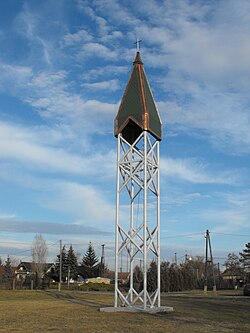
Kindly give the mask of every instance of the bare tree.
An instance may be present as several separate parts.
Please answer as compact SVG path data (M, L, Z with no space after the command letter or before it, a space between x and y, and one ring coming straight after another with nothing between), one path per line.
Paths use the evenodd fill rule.
M36 275L36 283L37 287L41 287L41 281L44 275L46 266L46 261L48 254L48 249L45 241L41 234L35 236L32 246L31 250L32 252L32 266L33 270Z
M16 257L12 256L10 256L10 259L12 267L17 267L20 262L20 259Z

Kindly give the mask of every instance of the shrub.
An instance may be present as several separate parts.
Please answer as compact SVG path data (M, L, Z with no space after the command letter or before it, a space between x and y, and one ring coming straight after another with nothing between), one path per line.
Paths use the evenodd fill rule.
M83 291L114 291L114 285L102 283L87 283L89 284L84 284L79 287L80 290Z

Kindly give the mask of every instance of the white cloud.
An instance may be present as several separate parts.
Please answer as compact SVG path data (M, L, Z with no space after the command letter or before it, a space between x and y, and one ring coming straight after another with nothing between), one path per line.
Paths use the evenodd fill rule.
M90 7L86 1L78 1L79 8L93 20L96 24L98 28L100 34L104 35L108 33L110 29L109 25L106 19L96 14L94 10Z
M179 159L165 158L161 158L161 174L166 177L172 178L173 179L177 179L199 184L228 184L233 185L237 184L238 178L238 174L236 170L235 172L229 171L218 172L214 169L213 173L209 170L208 166L194 159Z
M115 79L114 80L110 80L98 82L87 83L83 83L82 86L88 89L93 90L104 90L117 91L119 88L119 81Z
M107 229L108 230L112 229L114 223L115 209L114 204L109 203L105 194L105 191L101 191L93 186L87 185L82 185L70 182L55 182L52 186L52 191L54 192L54 196L46 197L41 198L41 202L44 207L69 214L74 217L78 224L88 226L106 225Z
M231 1L218 6L216 12L213 11L213 4L189 3L185 1L171 4L161 4L146 1L144 5L134 11L130 11L130 6L125 6L114 1L98 2L79 2L81 9L93 19L101 22L109 34L119 36L119 30L111 28L113 23L120 24L126 24L131 27L135 27L137 13L145 15L150 11L155 14L149 16L147 20L141 20L136 31L141 33L141 39L146 38L148 44L157 45L157 52L144 46L142 53L146 66L162 67L163 71L157 73L156 86L164 90L168 97L166 101L160 100L159 105L163 120L189 128L205 131L214 145L221 149L240 154L248 152L250 146L249 94L249 47L247 29L247 3L243 1L243 5L238 8ZM68 73L64 71L32 73L31 69L26 67L11 68L5 65L4 78L0 84L4 90L5 81L14 89L20 89L25 102L38 109L43 117L54 117L58 122L63 117L72 123L76 119L78 124L86 124L85 129L93 131L100 126L100 112L105 123L108 119L111 124L117 110L117 105L88 100L88 95L83 96L74 92L74 83L69 81ZM76 32L62 35L65 43L83 43L79 56L82 60L90 56L99 57L106 60L116 60L120 51L111 47L100 35L94 43L91 31L82 27ZM120 86L114 76L124 70L124 66L109 66L91 69L85 74L83 86L91 90L108 89L116 92ZM39 38L37 17L26 8L19 19L22 29L31 38ZM112 7L116 12L103 12ZM48 41L43 38L44 43L49 47ZM129 51L122 51L125 57ZM234 17L232 7L237 12ZM109 16L110 22L103 18ZM85 82L90 79L97 82ZM96 80L99 75L102 79ZM113 78L106 77L111 74Z
M82 79L85 80L95 80L98 78L109 77L109 76L113 77L118 76L121 74L123 74L129 72L129 67L127 66L121 66L117 65L117 66L112 65L108 65L106 66L101 66L96 68L92 68L90 69L82 75Z
M117 25L123 25L133 27L140 23L140 20L136 18L133 14L134 5L130 11L129 6L122 4L122 5L117 1L111 0L107 0L105 1L97 1L93 3L92 1L79 1L80 5L82 9L86 8L86 3L88 3L89 16L90 15L91 15L93 19L99 19L99 17L96 13L102 11L100 12L104 12L106 17L110 18L109 23L111 20Z
M211 208L207 208L198 213L198 217L211 226L212 232L216 233L216 232L220 233L221 232L234 234L235 233L244 234L248 228L249 224L250 208L249 204L250 200L250 193L247 189L246 191L238 191L238 193L224 192L226 193L215 193L211 194L216 204L211 204Z
M249 213L250 215L250 204L249 206L250 198L250 191L243 191L245 192L233 193L224 193L223 196L227 201L229 206L233 206L232 205L236 207L246 209Z
M85 42L90 42L93 38L93 37L87 30L83 29L79 30L75 33L69 33L65 35L63 39L64 41L64 45L67 46L71 46L77 44L79 44Z
M11 65L3 63L0 63L1 78L0 79L0 90L12 94L17 93L18 89L23 88L24 84L26 84L32 77L33 76L31 68L27 66ZM11 87L12 89L9 88Z
M210 134L213 142L223 146L224 150L227 144L232 152L249 152L250 142L249 128L250 124L249 111L249 85L250 67L249 50L250 46L248 34L249 28L249 2L243 1L242 6L236 6L234 2L228 1L217 6L217 10L213 12L213 5L188 4L184 2L178 3L170 7L176 11L175 19L166 26L162 25L152 29L150 36L152 42L156 41L162 47L161 52L145 55L146 59L155 65L168 68L167 74L157 79L170 99L166 103L166 109L169 105L168 120L186 126L206 130ZM144 35L149 35L150 27L145 25L141 28ZM199 6L195 10L191 10L193 6ZM173 30L175 35L171 36ZM185 3L185 10L182 9ZM196 18L199 13L200 17Z
M216 233L217 232L225 232L234 233L239 231L240 230L242 231L246 225L248 221L248 219L245 213L236 209L225 209L227 210L221 209L215 209L213 210L206 210L201 213L200 216L204 221L208 221L208 223L214 222L213 223L212 232Z
M104 35L100 37L100 41L102 41L104 43L114 43L118 41L116 40L120 40L124 37L122 32L117 30L113 30L115 31L112 31L108 34L104 34Z
M250 115L248 111L248 107L245 100L241 98L240 94L234 93L218 93L204 89L202 92L197 92L190 100L188 96L186 101L178 101L158 102L159 108L164 122L183 126L183 129L191 133L190 129L203 130L208 138L217 148L220 147L228 153L233 153L240 154L249 152L250 146L250 134L249 130L250 124Z
M184 194L181 194L173 195L173 192L171 196L170 196L163 198L164 204L162 205L179 206L180 206L188 204L194 201L199 200L205 197L205 196L200 193L194 192L196 193L191 193L183 195ZM169 224L169 219L168 222Z
M250 28L249 2L242 0L242 6L238 6L232 1L223 1L216 5L216 11L213 4L189 3L185 1L166 5L165 12L161 6L157 9L155 4L146 5L154 8L156 15L151 16L150 20L163 16L160 24L155 27L145 24L140 25L141 36L149 36L151 44L158 45L157 52L147 49L143 58L146 64L163 68L164 75L157 74L157 82L167 95L168 99L162 107L168 109L167 116L168 121L178 123L188 127L202 129L211 135L212 142L225 150L227 146L231 148L226 151L232 151L236 153L242 153L249 152L250 142L249 128L250 124L249 111L250 102L249 95L250 57L249 59L250 46L248 32Z
M83 45L78 55L78 58L85 59L89 57L94 56L103 60L115 60L119 59L118 55L118 51L112 49L100 43L95 42L91 42Z
M84 128L86 135L91 132L100 131L100 127L104 132L109 126L109 131L111 130L113 121L118 108L118 104L113 104L85 98L74 92L70 93L72 89L71 84L73 83L67 81L67 72L62 70L55 72L41 72L37 74L33 73L29 67L15 66L1 64L3 71L3 75L0 80L0 89L12 92L26 103L37 109L41 116L45 118L51 118L58 123L72 125L78 128ZM111 80L109 87L114 92L117 88L118 80ZM95 87L100 89L107 87L107 81Z
M249 71L249 46L248 38L249 24L249 1L242 1L242 6L238 6L234 1L222 1L219 3L213 2L209 4L200 2L192 3L186 1L158 4L151 2L143 2L143 6L138 6L137 11L146 14L153 11L154 15L148 16L149 22L142 21L138 26L138 30L142 39L146 38L147 42L153 45L157 45L157 50L148 61L157 66L167 66L173 70L182 71L189 74L194 74L206 81L211 77L216 80L231 76L232 79L236 80L239 72L247 78ZM161 56L161 61L157 61L157 55Z
M85 155L77 155L66 150L60 145L63 139L63 132L48 128L38 129L34 128L34 130L15 125L7 124L2 122L0 125L0 149L1 161L16 161L26 169L43 170L49 173L61 172L64 173L80 175L93 175L101 177L109 177L114 170L115 153L112 151L101 152ZM43 141L42 138L45 133L47 137ZM100 170L99 165L102 165L102 170Z
M28 9L27 3L25 4L22 11L17 15L15 22L15 26L16 32L29 40L30 42L29 49L30 47L30 55L32 54L35 58L38 53L41 61L45 62L45 64L50 66L52 63L52 57L51 55L52 51L51 46L48 39L41 37L39 30L39 16Z
M33 234L39 234L62 235L77 235L81 234L86 236L95 235L104 235L102 236L110 235L110 232L105 231L97 228L93 226L87 226L81 225L74 223L68 224L62 223L58 223L43 221L22 221L15 219L8 219L0 218L0 225L2 232L14 233ZM10 246L14 247L16 241L12 241Z
M96 100L84 99L81 95L74 93L70 93L70 83L66 83L66 74L63 70L59 72L51 73L41 73L33 78L33 79L30 83L30 91L25 101L40 110L42 115L46 117L54 117L58 119L62 118L68 121L72 124L85 128L85 130L90 132L97 129L100 130L100 123L102 123L102 130L107 123L107 120L111 120L118 108L117 104L106 103Z
M34 142L36 137L35 133L32 133L30 130L26 132L23 128L19 128L16 126L7 125L1 122L0 127L0 145L1 159L9 159L16 160L29 167L37 167L40 169L45 169L53 171L80 173L82 172L82 168L83 162L81 158L60 149L40 144Z

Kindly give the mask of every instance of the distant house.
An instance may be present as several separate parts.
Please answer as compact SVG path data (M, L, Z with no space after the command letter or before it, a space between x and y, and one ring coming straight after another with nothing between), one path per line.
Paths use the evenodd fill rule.
M17 280L21 280L24 281L28 278L26 277L31 277L35 275L36 274L34 270L34 263L30 262L20 262L20 263L15 271L15 275ZM46 263L44 266L44 274L48 274L54 266L54 264L52 263Z
M130 273L128 272L119 272L118 275L118 284L127 284L129 281L130 277ZM111 283L114 283L115 279L115 273L116 272L108 270L110 271L105 272L105 277L109 278L111 281Z
M234 288L241 287L243 284L243 280L242 271L239 267L239 269L236 269L233 271L229 269L226 269L221 275L222 278L224 282L228 288Z

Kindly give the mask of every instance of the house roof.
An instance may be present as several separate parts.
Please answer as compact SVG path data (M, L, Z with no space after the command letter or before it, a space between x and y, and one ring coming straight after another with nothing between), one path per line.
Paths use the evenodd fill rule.
M36 263L31 262L27 262L21 261L23 262L20 262L19 266L18 264L17 270L20 270L20 267L24 267L26 271L31 271L29 272L33 271L33 265ZM47 270L53 265L55 264L52 263L46 263L45 265L45 269Z
M32 262L22 262L24 261L20 262L20 264L19 264L17 269L18 269L19 271L20 267L24 267L27 271L31 271L32 269Z
M139 136L141 132L145 130L149 132L158 140L162 140L162 125L158 110L151 91L149 83L146 76L140 54L140 52L137 52L135 59L133 63L133 68L118 111L115 121L114 133L117 137L120 132L126 140L131 143Z
M234 269L225 269L223 273L221 274L223 277L230 276L242 276L242 272L241 268L236 268Z

